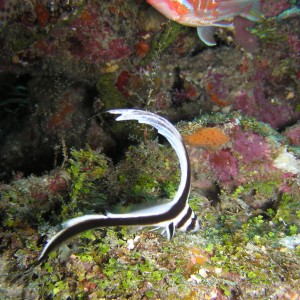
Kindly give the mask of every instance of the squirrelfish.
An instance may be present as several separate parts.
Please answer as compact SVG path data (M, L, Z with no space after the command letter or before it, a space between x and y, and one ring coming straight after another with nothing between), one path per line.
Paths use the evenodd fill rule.
M197 32L200 39L207 45L212 46L216 44L216 43L213 37L215 31L215 27L229 27L233 26L231 19L236 16L241 16L253 21L258 21L262 16L259 10L260 0L148 0L146 1L169 19L177 22L181 24L193 27L197 27Z
M197 231L200 227L196 216L188 204L188 199L190 191L191 173L189 159L184 143L180 134L174 126L166 119L156 114L145 111L133 109L114 109L107 112L119 115L116 119L118 121L135 120L155 127L161 135L167 139L177 154L180 163L181 175L179 186L173 200L167 203L156 205L152 207L123 214L116 214L107 212L106 215L94 214L81 216L70 220L63 224L64 228L60 231L46 244L39 257L36 263L37 265L44 260L51 251L67 240L85 231L101 227L112 226L123 226L156 227L153 229L162 229L162 233L165 234L168 240L172 239L176 229L183 231Z

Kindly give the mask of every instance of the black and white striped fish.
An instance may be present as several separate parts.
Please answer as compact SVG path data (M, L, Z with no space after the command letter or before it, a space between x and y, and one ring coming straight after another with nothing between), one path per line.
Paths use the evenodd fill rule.
M173 200L167 203L161 204L145 209L123 214L106 213L106 215L93 214L75 218L68 221L63 224L64 229L59 232L46 244L37 261L37 265L44 260L48 254L62 243L80 233L92 229L109 226L122 226L131 225L143 227L153 226L156 229L162 229L162 233L167 235L166 236L169 241L175 233L175 229L182 231L196 231L200 228L197 218L187 202L189 198L191 173L189 160L187 152L180 134L174 126L166 119L156 114L146 111L131 109L115 109L107 112L114 114L118 114L117 121L134 120L151 125L157 129L159 133L167 139L175 151L179 159L181 171L181 177L179 186Z

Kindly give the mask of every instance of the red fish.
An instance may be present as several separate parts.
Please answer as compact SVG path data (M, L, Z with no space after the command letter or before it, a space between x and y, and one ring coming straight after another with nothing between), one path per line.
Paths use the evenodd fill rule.
M260 0L147 0L147 2L168 18L181 24L193 27L197 27L197 32L201 40L207 45L212 46L216 44L216 43L213 37L215 31L215 27L229 27L233 26L231 19L236 16L241 16L252 21L258 21L262 16L259 10Z

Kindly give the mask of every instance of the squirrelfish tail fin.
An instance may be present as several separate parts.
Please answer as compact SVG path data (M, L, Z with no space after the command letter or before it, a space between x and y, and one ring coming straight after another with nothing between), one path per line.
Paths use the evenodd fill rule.
M241 13L241 16L251 21L257 22L263 18L263 15L260 10L260 0L256 1L255 2L252 6L248 11L244 12Z

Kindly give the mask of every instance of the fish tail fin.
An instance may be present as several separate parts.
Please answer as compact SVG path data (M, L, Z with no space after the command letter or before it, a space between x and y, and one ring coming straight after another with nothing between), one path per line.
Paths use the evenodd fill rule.
M261 20L263 17L263 15L260 10L260 0L256 1L255 2L249 10L246 11L248 12L241 13L241 16L251 21L252 21L256 22Z

